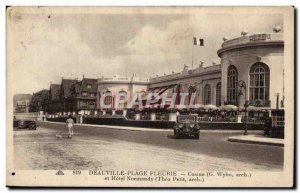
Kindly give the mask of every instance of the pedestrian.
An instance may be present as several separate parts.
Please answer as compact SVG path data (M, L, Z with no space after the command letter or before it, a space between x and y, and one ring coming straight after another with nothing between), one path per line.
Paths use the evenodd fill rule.
M226 120L225 119L225 112L223 111L222 110L221 115L222 121Z
M66 127L67 127L69 132L69 136L67 137L72 138L73 135L74 121L71 116L70 114L68 118L66 121Z
M267 115L265 115L264 126L264 136L269 136L270 134L270 133L272 126L272 118Z

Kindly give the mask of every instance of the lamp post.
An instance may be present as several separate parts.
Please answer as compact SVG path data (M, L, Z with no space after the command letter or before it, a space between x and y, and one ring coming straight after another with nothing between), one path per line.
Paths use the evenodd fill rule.
M238 86L241 88L244 88L245 97L245 101L244 105L245 109L245 128L244 135L245 135L249 134L247 132L247 109L248 105L247 96L247 89L245 81L241 80L238 82ZM243 95L242 90L240 90L240 95Z

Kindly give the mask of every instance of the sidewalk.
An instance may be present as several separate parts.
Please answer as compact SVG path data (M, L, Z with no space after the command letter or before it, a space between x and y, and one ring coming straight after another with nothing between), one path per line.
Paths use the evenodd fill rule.
M123 130L138 131L163 132L173 132L173 130L172 128L168 129L150 128L138 127L120 126L105 125L89 124L83 124L75 123L74 125L82 126L87 127L91 127L107 129L114 129ZM200 132L207 133L214 133L212 132L219 133L243 133L243 130L201 130L200 128ZM60 122L42 121L45 123L62 124L66 124L61 122ZM259 133L262 131L256 130L251 130L251 133Z
M249 135L243 135L233 136L228 138L228 141L233 142L245 143L254 144L268 145L275 146L284 146L284 139L280 139L274 138L266 137L262 135L255 135L251 134Z

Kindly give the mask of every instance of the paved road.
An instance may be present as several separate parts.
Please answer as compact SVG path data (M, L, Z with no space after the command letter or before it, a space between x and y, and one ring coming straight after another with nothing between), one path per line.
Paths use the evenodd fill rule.
M243 170L248 169L255 170L281 170L283 165L283 147L237 143L227 142L229 136L237 135L240 133L205 132L201 133L200 140L188 139L174 139L172 131L135 131L79 126L75 126L75 134L73 139L64 139L60 140L55 138L55 134L67 134L64 125L48 123L41 123L37 131L14 131L14 144L16 157L24 157L25 162L21 159L15 160L15 167L22 169L55 169L59 168L64 169L124 169L124 167L130 169L147 169L184 169L233 170L238 169Z

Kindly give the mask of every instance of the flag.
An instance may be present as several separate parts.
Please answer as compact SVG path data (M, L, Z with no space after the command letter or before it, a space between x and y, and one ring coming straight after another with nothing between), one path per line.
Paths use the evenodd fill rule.
M203 39L199 39L200 45L200 46L204 46L204 40Z
M197 38L195 37L193 37L194 43L194 45L197 45Z
M195 37L193 37L193 41L194 45L204 46L204 39L198 39ZM200 41L197 41L198 40Z

